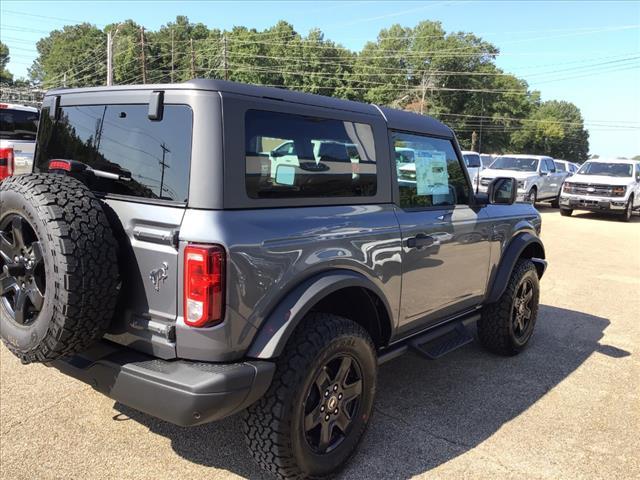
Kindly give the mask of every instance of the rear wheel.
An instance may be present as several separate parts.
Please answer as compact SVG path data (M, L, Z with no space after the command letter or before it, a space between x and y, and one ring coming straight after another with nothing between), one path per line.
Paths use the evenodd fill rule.
M266 395L244 413L244 432L252 455L260 467L282 479L326 477L342 467L354 452L368 424L372 411L376 385L377 363L374 346L367 332L357 324L349 320L329 314L313 313L305 318L288 343L284 353L278 360L274 380Z
M571 216L573 212L573 210L571 209L560 208L560 214L563 216Z
M553 200L551 202L551 207L554 208L559 208L560 202L560 193L558 193L557 197Z

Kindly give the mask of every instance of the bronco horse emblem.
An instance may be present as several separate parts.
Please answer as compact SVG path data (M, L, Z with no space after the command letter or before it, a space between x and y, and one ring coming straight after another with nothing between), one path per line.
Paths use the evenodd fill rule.
M150 279L153 285L156 292L159 292L161 284L168 278L168 263L164 261L160 268L152 270L149 275L149 279Z

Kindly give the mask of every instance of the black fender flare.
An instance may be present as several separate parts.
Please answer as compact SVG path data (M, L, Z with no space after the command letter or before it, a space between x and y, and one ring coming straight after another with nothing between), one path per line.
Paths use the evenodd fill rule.
M523 232L516 235L506 246L500 262L493 276L485 303L494 303L501 297L507 286L509 279L517 261L522 256L526 249L530 249L536 253L529 258L534 262L538 273L538 278L542 277L547 265L544 247L540 239L531 233L527 232Z
M325 297L334 292L347 287L363 287L375 293L383 302L387 311L389 320L394 318L386 297L377 285L363 275L353 271L340 269L314 275L301 283L290 291L277 305L263 321L246 355L248 358L267 359L277 358L282 352L293 331L313 306Z

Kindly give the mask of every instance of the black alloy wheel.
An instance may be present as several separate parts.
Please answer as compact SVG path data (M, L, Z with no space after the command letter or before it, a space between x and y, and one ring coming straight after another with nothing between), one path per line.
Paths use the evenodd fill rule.
M2 219L0 226L0 303L13 321L20 325L28 325L34 322L43 307L46 290L46 280L42 247L33 228L25 218L18 214L11 214Z
M513 332L516 339L521 340L527 336L532 322L533 314L532 302L534 294L534 288L531 279L524 277L517 289L516 294L513 301L512 314Z
M353 419L357 417L360 407L360 400L363 384L361 367L356 359L348 355L340 355L333 358L324 366L319 371L306 396L304 411L305 415L303 427L306 440L310 448L317 454L324 454L330 452L340 445L349 434Z

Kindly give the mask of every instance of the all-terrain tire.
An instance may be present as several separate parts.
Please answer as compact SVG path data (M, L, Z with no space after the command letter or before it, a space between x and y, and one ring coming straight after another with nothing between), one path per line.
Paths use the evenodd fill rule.
M478 336L482 345L490 351L500 355L511 356L517 354L524 349L532 336L537 317L539 300L539 281L536 268L531 260L521 259L516 263L507 286L504 292L498 301L485 307L477 324ZM514 307L518 290L525 279L532 286L533 290L530 306L532 318L522 336L516 335L514 323Z
M0 182L0 224L10 216L22 225L28 225L29 231L38 241L44 270L43 277L46 282L41 309L35 313L29 324L16 322L17 315L0 301L0 333L5 344L23 363L46 362L82 351L102 336L112 320L119 290L119 277L117 257L117 244L101 204L86 186L71 177L55 174L31 174L12 177ZM4 236L4 247L7 252L16 251L17 240L13 238L13 247ZM0 256L0 277L7 257ZM4 274L7 279L8 271L5 267Z
M280 479L324 478L340 469L355 451L358 444L368 425L372 412L376 386L377 364L375 349L370 337L361 326L347 319L326 313L311 313L299 325L289 341L282 355L278 358L273 382L265 396L246 410L243 417L243 430L251 454L260 467ZM308 445L303 427L308 389L313 386L313 380L328 359L337 354L345 354L357 359L361 367L363 384L358 413L354 418L350 432L335 449L324 453L317 453Z

